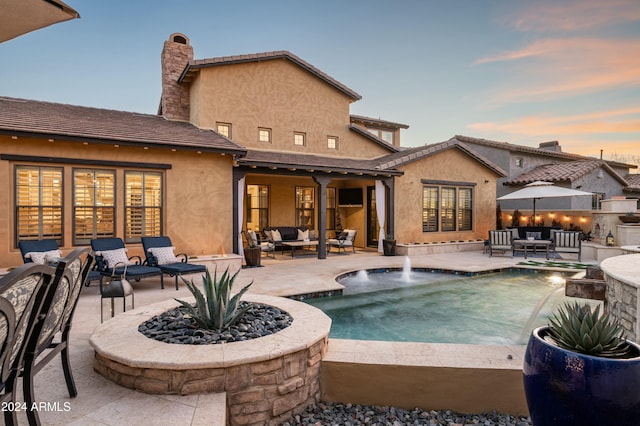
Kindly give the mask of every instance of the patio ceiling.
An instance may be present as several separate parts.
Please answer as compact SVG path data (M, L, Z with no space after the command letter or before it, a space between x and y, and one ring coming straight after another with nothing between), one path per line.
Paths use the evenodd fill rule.
M0 0L0 31L0 42L3 42L38 29L46 27L56 23L65 21L80 17L76 11L61 1L57 0Z

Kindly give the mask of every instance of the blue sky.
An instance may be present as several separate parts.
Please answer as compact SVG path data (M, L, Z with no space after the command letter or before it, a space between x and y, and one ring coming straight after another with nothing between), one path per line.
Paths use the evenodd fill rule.
M559 140L565 151L589 155L640 155L640 2L636 0L526 1L493 0L481 1L282 0L263 1L65 0L82 18L57 24L0 44L0 95L155 114L160 98L160 52L170 33L179 32L189 36L196 59L287 49L363 95L363 99L351 105L351 113L408 124L410 128L403 132L403 145L414 146L443 141L458 134L534 146L543 141Z

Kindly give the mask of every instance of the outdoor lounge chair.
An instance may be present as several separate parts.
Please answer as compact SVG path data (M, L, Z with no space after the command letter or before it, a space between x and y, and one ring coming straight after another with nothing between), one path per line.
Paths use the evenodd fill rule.
M511 251L511 257L513 257L513 238L514 234L512 230L490 230L488 242L489 256L492 257L494 250L501 251L504 255L506 251Z
M341 250L344 252L346 248L351 248L355 254L355 245L354 243L356 235L356 230L345 229L344 231L335 238L327 240L327 253L329 253L332 247L337 247L339 254Z
M0 279L0 333L0 403L5 404L16 403L16 387L18 378L24 364L24 359L27 343L37 325L47 290L54 289L57 284L55 280L56 268L44 264L30 263L16 268ZM4 425L17 425L17 409L5 409L4 414Z
M271 242L267 241L261 241L259 237L255 231L242 231L247 244L249 247L254 246L261 248L261 253L265 253L268 257L270 252L273 259L275 259L275 244Z
M576 253L578 256L578 261L581 262L581 244L582 240L580 231L553 231L551 232L554 254L560 253Z
M20 250L25 264L33 262L42 264L62 257L61 251L60 251L56 240L52 239L44 239L42 240L29 240L19 241L18 244ZM95 270L89 270L89 273L85 285L88 287L91 281L101 281L102 277L99 271Z
M93 258L89 253L89 248L76 248L66 257L58 261L56 275L57 285L49 291L45 297L42 313L43 321L35 327L28 341L25 353L23 372L23 382L24 400L27 407L37 406L37 401L34 395L34 376L56 356L60 354L65 379L69 396L73 398L78 395L71 369L69 354L69 338L73 316L83 284L93 263ZM40 424L37 410L27 410L27 416L30 424Z
M207 269L205 265L195 264L188 263L188 255L184 253L176 255L170 238L166 236L159 236L157 237L142 237L142 242L146 257L146 261L148 265L158 267L163 273L171 276L175 276L175 286L178 291L178 278L183 275L188 274L201 273L205 273ZM182 260L178 260L178 257L182 257Z
M146 265L139 256L127 257L126 249L122 238L113 238L91 239L91 246L95 254L97 269L103 277L117 276L132 280L138 281L143 278L154 276L160 276L161 288L164 288L163 273L160 268ZM115 266L121 262L124 266ZM127 265L126 274L124 268L125 263Z

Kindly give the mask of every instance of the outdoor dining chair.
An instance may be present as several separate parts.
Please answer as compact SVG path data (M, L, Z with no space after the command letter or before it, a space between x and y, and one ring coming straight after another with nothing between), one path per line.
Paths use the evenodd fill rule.
M16 383L24 364L24 357L27 344L38 322L41 310L48 307L43 305L47 291L55 289L57 282L55 278L56 268L42 264L29 263L16 268L0 279L0 401L3 405L16 402ZM17 410L6 409L4 413L4 425L17 425Z
M176 255L171 240L168 236L158 236L156 237L142 237L142 243L146 257L146 263L151 266L156 266L165 274L175 277L175 286L177 291L179 289L178 282L179 277L186 274L205 273L207 269L205 265L188 263L189 258L187 254L183 253Z
M346 248L351 248L355 254L355 244L356 230L346 229L341 233L336 238L327 240L328 254L330 251L331 247L336 247L339 254L341 250L344 252Z
M88 248L76 248L67 256L59 260L56 265L57 270L56 275L57 285L46 293L41 312L43 319L34 329L27 343L22 374L24 398L27 407L32 407L38 404L34 394L34 376L54 358L60 353L61 362L69 396L73 398L78 395L71 369L69 354L69 338L73 317L80 293L89 271L93 262L93 258ZM27 410L27 417L31 425L40 424L37 410Z

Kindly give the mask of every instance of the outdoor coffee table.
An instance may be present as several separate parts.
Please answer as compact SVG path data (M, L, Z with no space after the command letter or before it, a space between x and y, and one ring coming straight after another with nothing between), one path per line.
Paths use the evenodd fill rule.
M549 257L549 250L552 246L552 242L548 240L536 240L522 239L518 239L513 241L513 251L524 251L524 257L526 260L528 251L532 249L534 254L537 250L535 249L545 247L546 258L548 261Z
M291 256L294 257L295 252L296 248L301 247L308 247L315 246L317 251L318 241L319 240L311 240L307 241L292 241L282 242L282 246L286 246L291 248Z

